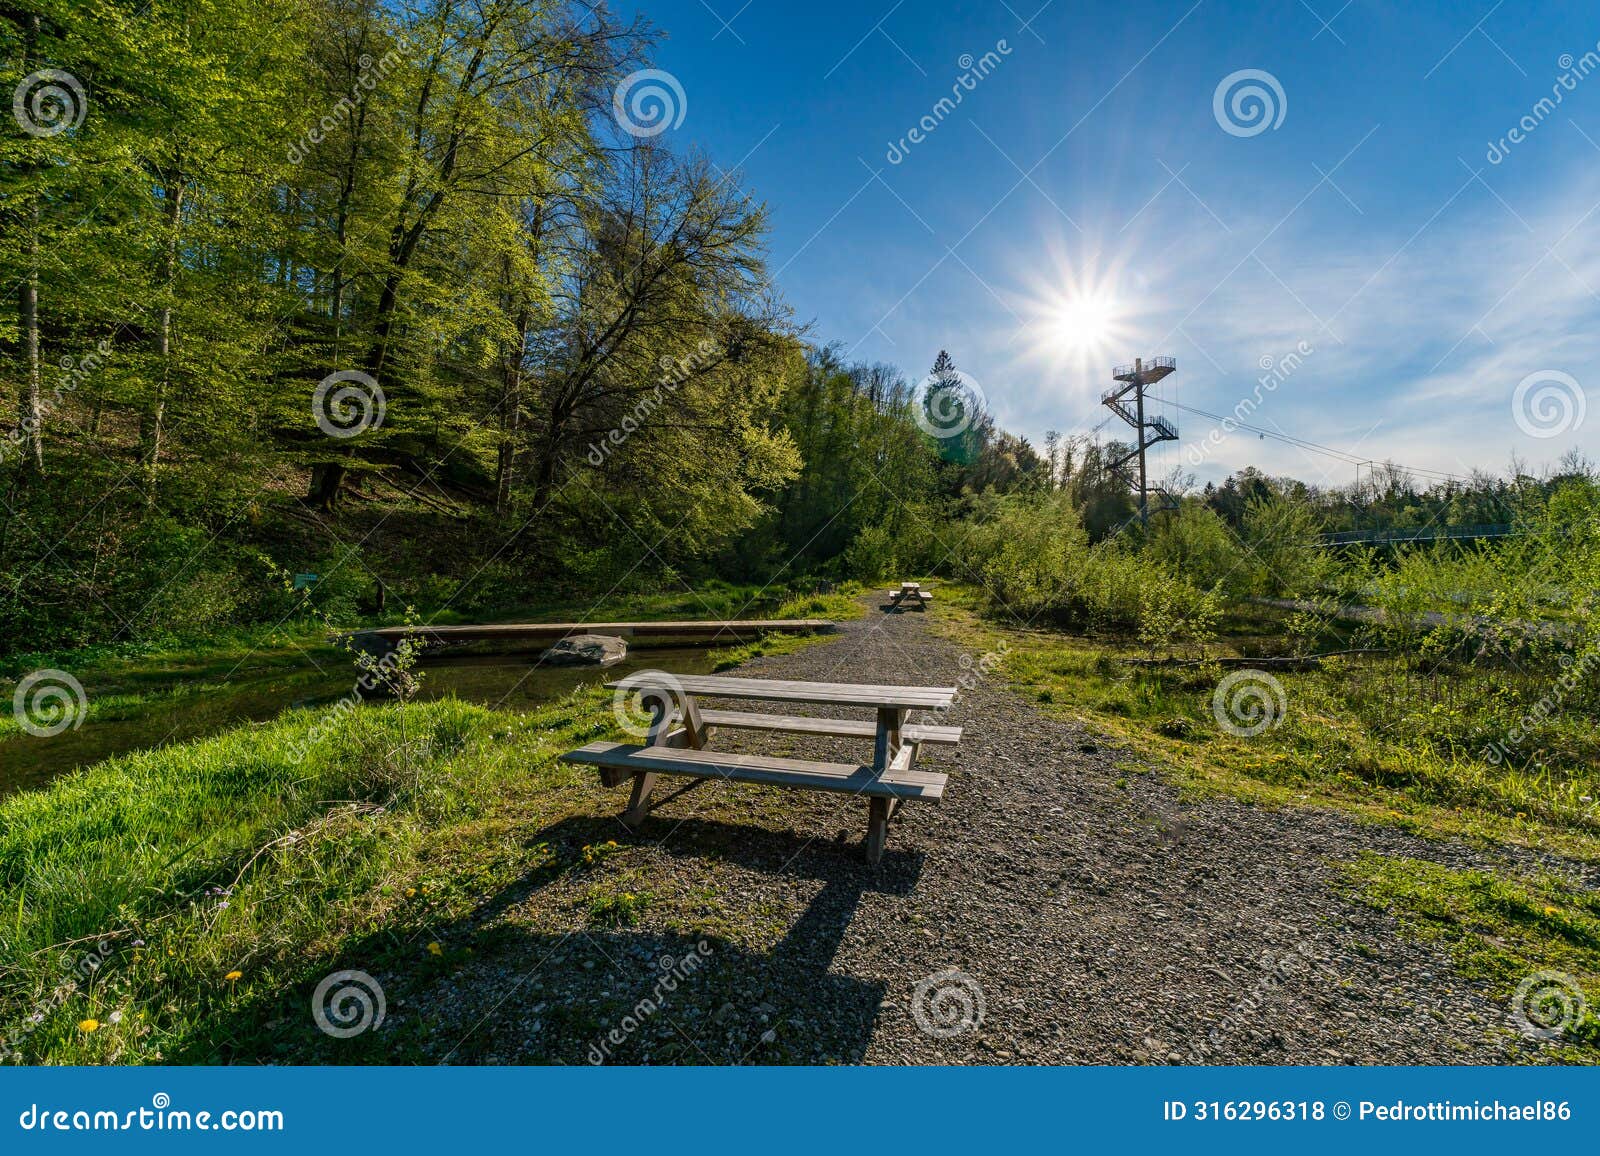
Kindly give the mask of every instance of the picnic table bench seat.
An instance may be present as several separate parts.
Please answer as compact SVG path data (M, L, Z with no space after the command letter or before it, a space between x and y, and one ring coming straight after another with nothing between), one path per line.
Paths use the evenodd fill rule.
M595 766L612 773L603 777L616 786L642 772L764 784L899 799L941 800L947 780L946 774L895 766L879 774L869 765L711 751L686 747L676 748L598 741L567 754L564 761Z
M614 690L640 692L653 717L645 743L595 742L561 756L563 761L597 768L603 786L617 787L631 780L634 788L622 821L635 826L655 807L715 779L857 795L868 800L867 859L879 863L886 842L888 822L906 801L940 801L948 776L914 767L922 744L953 745L961 738L961 727L906 723L910 710L945 710L955 698L955 687L914 687L762 680L714 676L675 676L644 671L607 686ZM867 763L822 761L706 750L704 745L719 727L873 739L873 758ZM876 719L851 720L701 709L695 698L701 695L714 698L743 698L875 708ZM690 778L688 785L651 805L650 797L658 776Z

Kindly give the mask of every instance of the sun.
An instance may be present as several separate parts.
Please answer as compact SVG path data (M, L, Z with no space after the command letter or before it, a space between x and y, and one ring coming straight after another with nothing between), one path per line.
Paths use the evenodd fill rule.
M1065 299L1055 310L1050 323L1053 338L1065 352L1089 354L1100 351L1110 346L1120 315L1120 310L1116 299L1105 293L1083 293Z

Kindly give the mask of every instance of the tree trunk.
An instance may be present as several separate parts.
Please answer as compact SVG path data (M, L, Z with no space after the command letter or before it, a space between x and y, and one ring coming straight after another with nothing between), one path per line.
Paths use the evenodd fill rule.
M498 449L495 511L503 513L509 506L515 459L520 430L523 366L529 317L525 308L518 313L516 325L517 343L503 362L503 392L501 402L501 439Z
M337 507L346 468L337 463L326 462L313 465L306 503L320 510L331 511Z
M43 473L41 384L42 380L38 310L38 271L40 210L35 197L29 211L28 270L19 290L19 318L24 347L25 381L19 404L19 433L23 439L22 469Z
M38 309L40 204L37 192L30 199L28 211L28 269L19 289L18 308L25 367L25 381L19 401L19 433L23 444L22 472L43 472L41 387L42 381ZM31 70L41 22L39 14L32 14L27 21L22 57L22 71L26 74Z
M166 203L167 233L162 261L162 301L154 338L160 369L154 401L142 424L141 437L146 484L146 505L154 505L160 458L163 446L165 408L172 383L173 309L181 210L186 188L181 178L164 184L163 194Z

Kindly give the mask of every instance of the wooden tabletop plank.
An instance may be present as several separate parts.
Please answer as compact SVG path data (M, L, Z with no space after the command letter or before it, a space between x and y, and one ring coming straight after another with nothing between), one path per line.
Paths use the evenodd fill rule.
M958 691L956 687L923 687L766 680L718 676L673 675L665 685L679 687L688 694L716 697L748 698L776 701L914 709L935 709L949 706ZM647 672L640 672L625 679L605 684L608 689L633 689L651 684Z

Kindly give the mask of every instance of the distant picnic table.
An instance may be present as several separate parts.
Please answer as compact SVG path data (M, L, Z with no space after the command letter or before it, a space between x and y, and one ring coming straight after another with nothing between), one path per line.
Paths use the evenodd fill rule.
M919 582L908 581L900 583L899 587L889 589L891 608L900 608L908 602L921 610L925 610L927 603L932 601L932 592L923 590Z
M652 720L644 743L594 742L561 757L569 763L597 766L603 785L614 788L632 779L633 789L623 822L637 826L652 809L714 779L861 795L868 800L867 860L876 865L883 854L889 821L909 800L940 801L948 776L915 767L923 743L953 745L961 740L961 727L908 722L912 711L943 711L952 704L958 688L761 680L721 676L676 676L647 670L607 685L611 690L642 695ZM873 753L871 763L846 763L707 751L706 744L719 728L872 739ZM758 700L867 708L875 712L875 718L854 720L702 709L699 697ZM688 777L691 782L652 805L650 797L661 775Z

